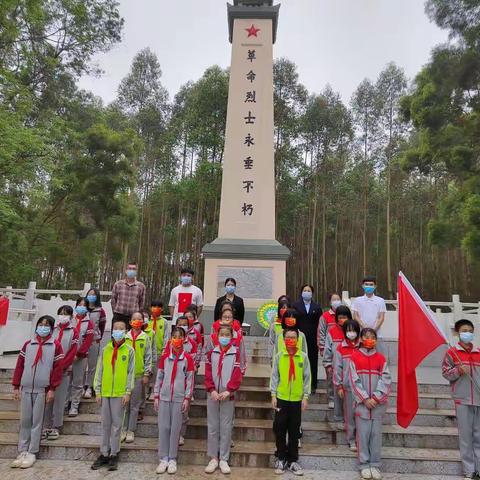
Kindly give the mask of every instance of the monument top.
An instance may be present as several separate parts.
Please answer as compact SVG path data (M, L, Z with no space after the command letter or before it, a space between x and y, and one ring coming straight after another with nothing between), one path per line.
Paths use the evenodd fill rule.
M244 6L272 6L273 4L273 0L234 0L234 5L237 6L243 5Z

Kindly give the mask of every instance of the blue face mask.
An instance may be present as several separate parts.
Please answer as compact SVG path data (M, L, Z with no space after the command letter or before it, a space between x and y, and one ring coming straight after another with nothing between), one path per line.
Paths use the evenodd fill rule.
M226 293L229 294L233 294L235 292L236 288L234 285L227 285L225 288Z
M95 303L97 299L97 296L95 295L89 295L86 297L88 302L91 303Z
M313 293L309 291L304 291L303 293L302 291L302 296L303 300L308 301L310 301L312 299L313 295Z
M36 328L36 333L41 337L46 337L51 334L51 330L50 326L46 326L40 325Z
M85 315L87 312L87 307L79 305L80 306L75 307L75 312L79 315Z
M192 282L192 277L188 276L181 276L180 280L181 280L182 285L187 286L191 284Z
M367 294L373 294L376 288L375 286L371 286L363 285L363 289L366 295Z
M137 271L133 269L129 269L127 270L126 271L126 275L128 278L132 278L136 277L137 273Z
M222 347L226 347L230 343L231 339L230 337L219 337L219 342Z
M466 344L471 343L473 342L474 338L474 334L471 332L461 332L459 335L461 342Z
M126 333L125 330L113 330L111 336L112 334L112 338L117 342L118 342L122 341L125 337Z

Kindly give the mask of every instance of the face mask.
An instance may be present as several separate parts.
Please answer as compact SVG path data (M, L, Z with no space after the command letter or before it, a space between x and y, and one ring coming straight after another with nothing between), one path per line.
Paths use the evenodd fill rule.
M219 342L222 347L225 347L229 345L231 338L229 337L219 337Z
M75 312L79 315L85 315L87 312L87 307L79 305L80 306L75 307Z
M296 319L293 317L288 317L284 319L285 325L290 328L295 326L296 324Z
M235 292L236 288L234 285L227 285L225 288L226 293L229 294L233 294Z
M152 307L151 310L152 316L157 317L161 315L162 313L162 308L160 307Z
M338 307L342 305L342 301L340 300L333 300L331 303L332 310L334 310L335 311Z
M36 328L36 333L41 337L46 337L51 334L51 330L50 326L46 326L40 325Z
M357 332L353 331L349 331L346 333L346 337L350 340L355 340L357 337Z
M183 339L181 338L172 338L171 341L172 345L175 349L179 349L182 345L183 343Z
M59 315L58 318L58 323L61 324L65 324L70 322L70 316L68 315Z
M279 310L280 318L282 318L285 314L287 310L287 307L284 307Z
M133 329L134 328L138 329L141 328L143 325L143 320L141 320L135 319L137 320L133 320L130 322Z
M339 318L338 321L338 325L342 326L345 323L346 319L344 318Z
M370 294L374 293L374 292L376 288L375 286L371 286L363 285L363 289L366 294Z
M309 291L304 291L303 293L302 291L302 296L303 300L308 301L310 301L312 299L313 293Z
M190 327L191 329L194 325L195 321L194 319L190 319L189 317L188 322L189 329Z
M97 296L95 295L89 295L86 297L88 302L91 303L95 303L97 299Z
M474 339L474 334L471 332L461 332L459 335L461 342L466 343L464 344L472 343Z
M297 339L293 338L286 338L285 340L285 344L287 348L293 348L297 346Z
M363 339L362 344L363 342L363 346L367 349L371 349L375 348L377 341L374 339Z
M126 271L126 275L128 278L132 278L136 277L137 273L137 271L133 269L129 269L127 270Z
M182 285L187 286L191 284L192 282L192 277L188 276L181 276L180 280L181 280Z
M126 334L125 330L113 330L111 336L112 334L112 337L117 343L123 340L124 340Z

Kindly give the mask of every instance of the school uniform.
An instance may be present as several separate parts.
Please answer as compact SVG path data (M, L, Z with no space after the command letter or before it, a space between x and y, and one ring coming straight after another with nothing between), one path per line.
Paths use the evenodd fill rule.
M240 352L232 339L231 344L225 349L219 346L217 346L208 353L205 365L205 386L208 393L215 391L220 394L226 391L230 393L229 399L222 401L215 401L208 395L207 404L208 444L207 450L208 457L215 458L228 462L230 455L231 442L233 425L235 404L234 403L235 393L240 387L243 377L240 366Z
M54 428L58 429L62 427L66 400L68 394L68 390L71 378L71 372L72 364L76 356L79 342L78 337L78 333L70 322L63 325L58 325L54 328L52 338L60 344L64 353L64 357L62 361L62 376L60 385L56 388L54 401L46 404L44 419L44 429L50 429Z
M240 324L235 319L232 326L233 330L233 336L234 342L236 346L240 353L240 365L243 376L246 372L247 366L247 356L245 344L242 333ZM212 326L212 332L209 338L206 343L205 350L206 355L218 345L219 345L218 338L218 331L221 325L220 321L216 321Z
M88 353L94 338L94 323L89 318L88 314L81 318L76 318L76 324L74 328L77 332L79 341L77 353L72 365L72 370L71 391L70 395L71 407L78 410L84 386L84 378L87 365L87 361Z
M336 351L338 347L345 339L343 330L341 326L336 324L330 328L326 336L325 347L322 364L327 371L327 382L329 378L333 383L333 363ZM343 421L344 416L343 407L343 400L338 396L338 392L334 389L333 395L334 407L334 421L338 423Z
M442 366L442 374L450 383L455 404L459 438L459 445L463 469L465 476L471 476L476 472L480 472L480 394L479 390L480 382L480 349L472 346L466 349L459 342L445 353ZM459 375L459 365L465 370L465 374Z
M102 437L100 451L103 456L116 456L120 450L120 439L123 420L126 408L122 405L124 395L131 395L134 386L135 372L135 351L124 341L120 344L116 344L112 338L102 349L98 359L94 383L95 392L97 397L101 396L101 413Z
M92 387L99 353L100 351L100 344L104 333L106 322L106 313L102 307L96 307L93 309L88 311L88 315L93 324L93 328L94 332L93 336L93 340L88 351L87 363L87 367L84 384L88 387Z
M268 356L273 359L278 335L282 335L283 331L281 320L277 317L274 321L271 322L269 329Z
M277 336L273 352L273 359L280 351L286 351L285 343L283 333L283 329ZM306 338L304 333L298 330L298 342L297 347L303 352L308 355L308 346Z
M153 388L156 380L158 364L158 361L162 355L167 345L170 338L170 329L167 320L161 316L157 318L153 317L150 318L147 328L152 330L154 334L155 340L154 344L152 344L152 348L156 353L156 358L157 360L153 363L151 387Z
M190 354L194 359L195 365L198 370L202 357L202 345L203 339L198 330L193 327L187 331L187 338L191 340L195 346L194 352L191 346L187 347L186 352ZM184 344L184 350L186 345Z
M298 461L298 441L300 437L301 418L302 414L301 405L303 399L308 399L311 391L311 373L308 355L297 347L295 354L291 355L285 350L279 351L274 358L270 382L271 396L277 398L277 405L273 425L276 441L276 447L278 459L290 463ZM288 445L286 441L288 433Z
M391 387L391 377L385 357L374 349L369 350L362 347L351 354L349 366L349 380L355 403L355 412L358 462L360 470L372 467L379 468L381 463L382 429L382 420L387 408L388 395ZM372 409L368 409L363 403L368 397L376 400L378 405Z
M42 430L47 391L51 390L55 391L62 381L62 361L64 357L61 345L51 335L44 340L36 335L33 339L26 342L23 346L18 357L12 380L13 388L21 388L20 419L20 427L18 449L18 453L27 452L35 455L39 452Z
M194 384L194 374L195 368L193 358L187 353L182 350L177 355L173 350L170 352L165 352L159 360L158 371L154 389L155 399L159 399L158 422L159 442L158 453L160 461L165 460L176 460L178 452L178 446L182 425L182 405L185 400L191 400L193 394Z
M336 325L335 312L331 309L324 312L321 317L319 323L317 334L317 344L320 356L324 357L324 354L326 339L328 333L333 326ZM326 379L327 398L328 402L334 402L334 389L333 385L332 376L327 374Z
M204 344L204 328L202 323L201 323L198 319L194 321L193 327L200 335L201 337L201 345L203 348Z
M352 342L346 338L337 348L334 356L333 365L333 383L338 396L338 390L342 390L344 395L343 402L344 419L346 439L350 447L355 446L355 418L354 401L351 387L350 387L348 375L349 371L349 363L352 355L359 347L359 340Z
M143 376L150 376L152 369L152 347L148 336L144 331L140 331L136 337L133 329L126 333L125 343L134 350L135 356L134 385L129 404L126 409L126 413L124 423L124 428L128 431L135 432L137 427L138 415L143 399Z

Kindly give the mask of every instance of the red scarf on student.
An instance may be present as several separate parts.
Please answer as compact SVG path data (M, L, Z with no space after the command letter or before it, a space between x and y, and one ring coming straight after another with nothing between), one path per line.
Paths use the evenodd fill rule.
M132 342L132 347L135 352L136 346L136 340L140 334L142 332L140 331L136 334L132 328L131 332Z
M59 333L57 339L58 343L61 343L63 337L64 331L64 330L70 326L70 324L69 323L59 324Z
M156 335L157 331L157 321L158 317L156 317L152 316L152 320L153 322L152 326L153 330L155 333Z
M220 344L219 346L220 354L217 372L218 377L221 378L221 375L223 366L223 362L225 354L227 353L230 348L232 344L232 341L230 341L230 342L224 349Z
M85 317L85 316L82 317L76 316L77 323L75 327L75 330L78 336L80 336L80 331L82 322Z
M112 341L114 348L111 361L112 369L114 369L117 358L118 353L118 349L122 346L125 341L126 340L123 340L119 343L115 342L115 340L112 340Z
M289 375L288 379L289 383L296 378L296 373L295 369L294 356L296 354L298 347L295 347L293 350L287 349L287 352L289 356L289 363L290 361L289 368Z
M184 349L180 349L177 353L174 349L172 344L171 349L171 353L173 354L174 358L174 362L172 370L170 387L171 391L171 399L173 399L175 381L177 373L178 364L179 358L183 350Z
M42 341L41 337L37 335L38 346L35 358L32 366L36 366L41 359L42 357L43 349L43 345L50 339L51 335L48 336Z

